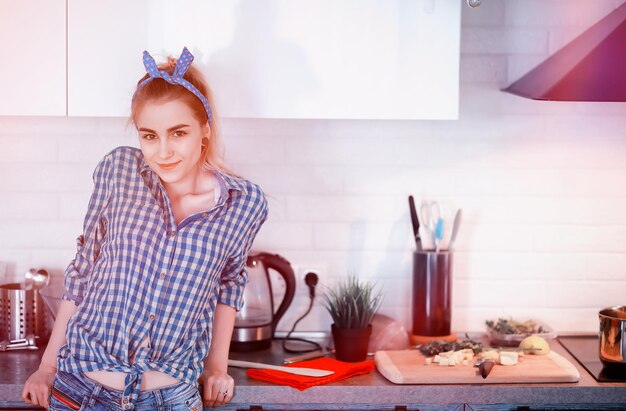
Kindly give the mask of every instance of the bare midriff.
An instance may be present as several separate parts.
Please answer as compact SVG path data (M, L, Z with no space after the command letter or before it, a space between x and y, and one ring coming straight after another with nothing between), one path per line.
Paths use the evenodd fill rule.
M180 380L173 377L160 371L149 370L142 373L142 381L140 390L143 391L153 390L170 386L180 383ZM126 373L122 372L101 370L99 371L95 371L85 372L85 375L89 378L101 384L106 387L118 390L124 390ZM149 347L147 336L142 341L138 347ZM134 355L130 361L131 365L134 361Z

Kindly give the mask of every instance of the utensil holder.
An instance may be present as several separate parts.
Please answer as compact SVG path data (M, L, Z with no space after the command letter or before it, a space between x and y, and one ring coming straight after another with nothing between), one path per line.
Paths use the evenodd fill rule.
M451 335L451 282L452 254L448 251L437 252L424 250L425 251L415 251L413 255L413 281L412 328L411 343L420 344L433 340L455 340L457 336Z
M12 283L0 285L0 341L7 341L24 340L33 335L38 339L48 337L48 329L46 321L44 302L37 289L26 290L24 285L19 283Z

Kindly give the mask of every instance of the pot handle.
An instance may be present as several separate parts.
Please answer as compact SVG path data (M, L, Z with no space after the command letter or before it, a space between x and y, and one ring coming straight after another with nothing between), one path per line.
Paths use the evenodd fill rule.
M279 321L291 304L295 294L296 283L295 274L289 262L283 257L277 254L273 254L262 252L255 255L254 257L261 260L264 266L272 269L279 273L284 279L286 286L285 294L273 317L272 324L272 337ZM268 282L270 285L270 293L272 293L271 284L268 277Z

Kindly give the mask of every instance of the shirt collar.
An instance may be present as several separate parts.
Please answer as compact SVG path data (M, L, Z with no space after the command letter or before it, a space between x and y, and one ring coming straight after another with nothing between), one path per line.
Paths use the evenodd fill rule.
M248 192L245 182L242 178L234 176L218 170L215 170L215 174L221 181L223 183L226 190L234 190L239 191L245 194Z

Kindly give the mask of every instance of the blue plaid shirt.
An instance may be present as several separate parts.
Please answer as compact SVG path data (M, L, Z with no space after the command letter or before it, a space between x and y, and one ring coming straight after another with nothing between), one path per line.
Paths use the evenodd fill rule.
M67 344L61 347L57 361L58 370L75 373L100 370L127 372L127 391L132 391L131 401L139 394L142 371L157 370L190 384L196 384L211 343L213 318L217 302L241 309L243 290L247 282L246 259L254 238L267 216L267 201L259 187L243 179L216 172L221 194L214 208L188 217L176 224L169 198L157 174L149 168L139 149L121 146L106 155L96 168L93 176L95 185L84 223L84 232L77 240L78 250L75 258L66 269L64 299L74 301L78 310L69 320L66 333ZM150 347L138 347L147 335ZM135 353L134 364L129 363Z

